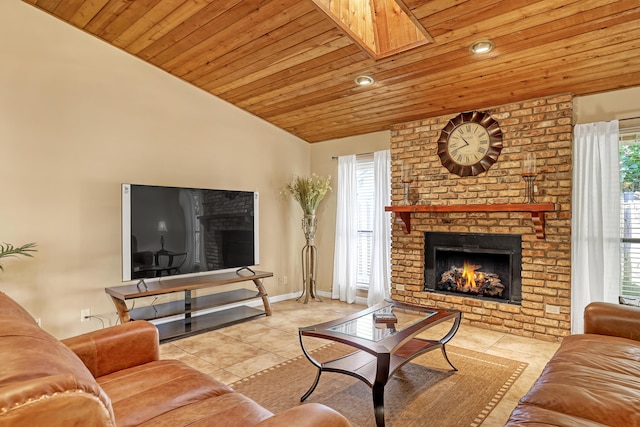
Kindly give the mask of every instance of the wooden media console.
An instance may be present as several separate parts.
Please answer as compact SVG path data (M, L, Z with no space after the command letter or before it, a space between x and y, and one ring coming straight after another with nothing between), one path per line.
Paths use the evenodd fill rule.
M274 273L243 269L235 272L214 274L204 277L170 281L166 279L148 283L140 282L135 284L104 288L105 292L110 296L117 310L121 322L125 323L134 320L152 320L183 315L183 318L157 324L161 341L165 342L229 325L263 315L270 316L272 312L268 296L262 282L264 278L272 277ZM182 300L150 305L131 309L127 306L126 301L138 298L169 294L177 292L185 292ZM196 290L244 282L252 280L258 291L244 288L195 297L191 293ZM265 311L244 305L230 307L203 314L196 315L197 312L247 301L261 298Z

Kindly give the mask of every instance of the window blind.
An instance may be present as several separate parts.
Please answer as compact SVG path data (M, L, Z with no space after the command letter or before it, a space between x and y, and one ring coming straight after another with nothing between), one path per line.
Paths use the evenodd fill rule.
M373 154L369 155L360 155L356 157L357 197L358 245L358 256L357 283L360 288L368 288L371 269L370 261L371 257L373 236L374 180L374 169Z
M620 291L622 296L640 297L640 128L620 130L620 159L621 181L621 277Z

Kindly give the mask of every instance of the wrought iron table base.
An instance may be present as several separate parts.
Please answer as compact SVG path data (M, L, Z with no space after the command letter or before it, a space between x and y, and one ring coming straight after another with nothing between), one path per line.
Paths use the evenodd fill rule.
M363 341L356 338L348 339L341 337L337 339L331 334L325 336L321 333L315 333L318 325L299 329L299 339L304 355L317 369L316 377L307 392L302 395L299 401L304 402L313 393L317 386L322 372L333 372L345 374L356 378L364 382L371 387L376 427L385 427L384 406L384 389L388 381L400 367L419 355L440 348L444 358L454 373L458 369L453 365L447 355L445 346L453 337L459 328L462 315L459 311L452 312L431 323L427 323L421 328L415 328L413 335L403 346L403 351L398 353L384 352L379 353L370 349L366 349L357 343ZM303 335L316 336L352 345L359 350L334 360L322 363L313 358L304 346ZM447 319L454 319L449 331L440 340L428 340L415 337L420 332ZM367 310L375 310L376 306Z

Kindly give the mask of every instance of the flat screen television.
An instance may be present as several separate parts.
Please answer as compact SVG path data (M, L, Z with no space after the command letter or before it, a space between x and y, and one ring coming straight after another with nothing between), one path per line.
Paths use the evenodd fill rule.
M258 192L158 186L130 184L122 184L122 280L127 281L144 279L193 275L227 271L259 264L259 196Z

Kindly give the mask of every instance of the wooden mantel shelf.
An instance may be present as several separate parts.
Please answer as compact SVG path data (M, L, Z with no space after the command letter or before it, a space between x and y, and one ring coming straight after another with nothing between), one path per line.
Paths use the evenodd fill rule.
M544 239L544 212L555 211L555 203L546 202L544 203L497 204L480 204L460 205L438 206L415 205L405 206L389 206L385 207L385 211L394 213L402 225L405 233L411 233L411 213L464 212L530 212L536 233L537 239Z

